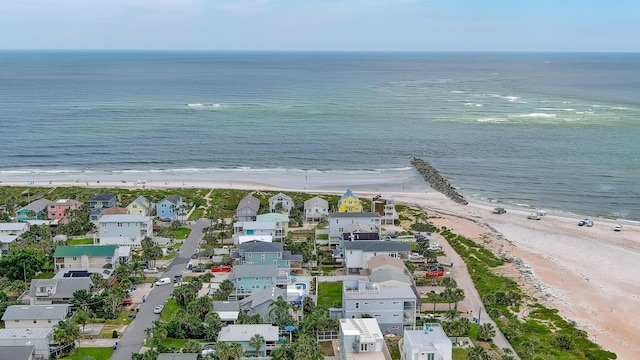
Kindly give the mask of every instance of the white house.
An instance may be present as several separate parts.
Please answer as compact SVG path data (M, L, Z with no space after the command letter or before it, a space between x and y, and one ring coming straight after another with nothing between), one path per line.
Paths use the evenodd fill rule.
M293 199L287 195L283 193L278 193L269 199L269 208L270 212L277 212L287 214L289 214L295 205Z
M328 201L320 197L314 197L304 202L304 211L305 221L310 222L319 222L327 219L329 215L329 206Z
M153 220L149 217L138 214L134 215L104 215L98 221L98 237L101 245L140 246L140 242L143 238L152 236L153 232Z
M239 245L239 237L246 235L251 236L255 235L260 236L271 236L275 240L281 240L286 237L286 233L282 229L281 223L274 221L246 221L242 222L237 222L233 224L234 229L233 240L235 245Z
M452 360L452 342L444 332L439 324L425 324L421 330L405 330L403 340L402 338L399 345L401 352L401 360Z
M358 229L359 232L377 233L379 236L380 228L380 214L376 212L335 212L329 214L329 244L335 246L339 246L342 241L344 233L352 229Z
M34 358L39 359L50 359L50 344L53 343L53 328L16 328L14 329L0 329L0 349L6 346L23 346L28 344L34 347Z
M28 229L30 228L28 223L21 222L19 223L0 223L0 235L5 235L9 236L14 235L18 236L30 230Z
M399 216L395 209L395 201L393 195L387 193L383 193L376 196L372 199L372 211L378 212L381 216L381 224L394 224L395 220L399 219Z
M2 318L6 329L25 328L52 328L57 326L59 322L67 319L71 314L70 304L59 304L57 305L14 305L8 306Z
M385 341L379 326L377 320L373 318L355 318L353 319L340 319L339 342L340 340L340 358L344 360L350 359L357 360L385 360L384 348L385 346Z
M0 235L0 258L3 256L8 254L9 249L9 245L17 239L17 235Z

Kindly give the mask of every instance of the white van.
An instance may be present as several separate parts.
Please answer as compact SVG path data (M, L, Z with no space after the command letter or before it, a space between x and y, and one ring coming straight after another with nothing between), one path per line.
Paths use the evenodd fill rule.
M167 277L168 278L161 278L155 282L155 285L158 286L170 284L172 283L171 279Z

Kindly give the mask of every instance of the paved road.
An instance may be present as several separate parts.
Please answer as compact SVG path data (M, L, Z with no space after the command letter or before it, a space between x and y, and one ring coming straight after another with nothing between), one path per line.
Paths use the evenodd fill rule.
M477 318L480 313L480 324L491 323L496 330L496 335L493 340L496 345L501 349L508 348L512 350L515 358L519 359L512 347L493 321L487 314L479 294L476 289L466 266L461 258L443 237L434 234L430 240L436 242L442 246L447 258L455 264L451 269L451 275L454 277L459 288L463 289L465 293L465 298L463 302L467 308L471 310L473 317Z
M173 284L170 285L155 286L147 298L145 303L142 304L136 318L126 330L122 338L118 343L118 347L112 356L110 360L130 360L133 353L138 353L143 345L145 336L144 330L151 327L153 321L160 316L153 313L153 308L157 305L164 304L167 300L173 290ZM202 219L187 227L193 230L181 247L178 254L171 264L167 271L159 277L168 277L173 279L174 275L182 274L182 270L186 267L190 260L190 256L194 253L202 236L203 229L210 224L209 220Z

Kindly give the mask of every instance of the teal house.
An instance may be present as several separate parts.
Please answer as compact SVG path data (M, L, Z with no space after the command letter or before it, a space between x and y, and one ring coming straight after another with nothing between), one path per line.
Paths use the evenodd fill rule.
M234 343L238 343L242 345L244 355L265 357L270 355L272 351L276 349L280 346L279 339L279 328L270 324L243 324L241 325L229 325L222 328L218 335L218 342L230 344ZM263 340L258 354L256 354L256 349L251 344L251 339L258 334Z
M20 208L16 213L16 217L17 221L38 220L42 220L47 219L47 206L51 201L47 199L41 199L36 201L32 202L24 207Z
M297 255L293 254L289 251L284 251L282 243L265 242L254 240L242 243L238 247L238 252L233 254L235 260L237 265L276 265L279 272L286 272L288 275L292 269L301 269L303 259L302 255Z

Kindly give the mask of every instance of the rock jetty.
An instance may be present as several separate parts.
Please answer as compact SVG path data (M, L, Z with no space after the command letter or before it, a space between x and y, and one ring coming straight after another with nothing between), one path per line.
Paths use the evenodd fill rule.
M455 189L446 179L442 177L436 169L424 160L414 157L411 161L411 163L430 185L435 190L442 193L455 202L466 206L469 203Z

